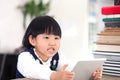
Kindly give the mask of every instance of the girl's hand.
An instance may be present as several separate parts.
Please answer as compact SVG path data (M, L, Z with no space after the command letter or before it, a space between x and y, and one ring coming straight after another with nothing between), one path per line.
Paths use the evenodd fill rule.
M74 74L74 72L66 71L66 69L68 65L64 65L60 70L61 71L56 71L51 74L51 79L49 80L73 80Z
M95 72L92 73L92 76L93 80L100 80L102 77L102 68L98 68Z

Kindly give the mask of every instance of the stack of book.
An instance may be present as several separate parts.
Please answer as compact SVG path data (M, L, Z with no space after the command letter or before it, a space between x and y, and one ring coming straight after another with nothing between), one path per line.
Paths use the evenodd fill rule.
M104 58L108 59L106 60L104 65L103 66L103 74L109 75L120 76L120 5L113 5L115 6L110 6L102 7L101 12L104 17L103 16L103 21L105 25L104 30L97 34L97 40L93 43L95 44L95 48L93 52L95 58Z

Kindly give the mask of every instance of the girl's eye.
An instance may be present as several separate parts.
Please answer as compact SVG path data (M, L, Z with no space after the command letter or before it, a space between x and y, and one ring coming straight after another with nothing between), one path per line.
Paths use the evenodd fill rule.
M59 37L55 37L55 40L61 39Z
M43 38L48 39L50 38L46 36L46 37Z

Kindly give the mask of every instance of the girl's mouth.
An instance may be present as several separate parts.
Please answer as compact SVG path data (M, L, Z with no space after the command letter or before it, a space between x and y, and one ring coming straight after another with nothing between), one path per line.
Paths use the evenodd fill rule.
M55 50L54 48L49 48L48 51L49 53L53 54Z

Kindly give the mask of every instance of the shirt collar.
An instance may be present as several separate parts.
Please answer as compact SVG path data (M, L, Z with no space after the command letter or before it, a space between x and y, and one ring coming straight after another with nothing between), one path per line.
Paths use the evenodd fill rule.
M35 48L33 48L35 54L42 63L44 64L51 63L49 62L53 59L51 58L50 58L45 62L40 58L35 50Z

